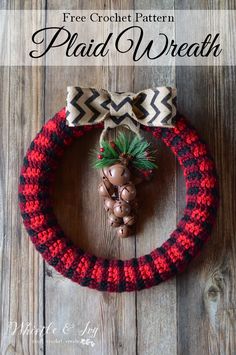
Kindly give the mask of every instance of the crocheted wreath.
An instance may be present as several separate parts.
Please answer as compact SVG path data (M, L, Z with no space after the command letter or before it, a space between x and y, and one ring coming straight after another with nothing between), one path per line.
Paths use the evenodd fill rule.
M162 245L153 250L150 254L128 260L106 259L92 255L76 246L67 238L58 223L53 211L51 200L51 187L58 162L67 147L76 139L88 133L91 129L103 128L102 123L91 126L83 126L72 128L67 126L65 109L63 109L46 123L31 144L25 158L20 177L19 194L20 207L24 223L31 240L46 261L64 276L81 285L102 291L117 292L140 290L156 285L178 273L184 270L193 257L197 255L208 238L216 215L218 196L218 189L217 178L214 163L207 151L206 145L202 141L196 131L186 121L183 117L177 116L175 128L153 128L141 126L141 128L148 131L157 139L161 139L174 153L183 169L186 184L187 202L183 217L179 222L176 229Z

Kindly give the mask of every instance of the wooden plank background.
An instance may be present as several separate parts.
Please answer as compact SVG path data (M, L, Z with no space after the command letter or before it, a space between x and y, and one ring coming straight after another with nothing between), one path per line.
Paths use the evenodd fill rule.
M1 115L0 164L0 225L1 229L0 250L0 342L0 354L93 355L134 355L190 355L209 354L236 355L236 303L235 186L236 174L235 167L236 155L235 148L236 72L235 67L115 67L111 65L102 67L33 67L0 67L0 111ZM187 116L208 143L216 162L220 180L221 202L216 226L210 240L200 256L192 262L187 271L173 279L154 288L136 293L114 294L101 293L81 287L62 277L53 269L44 263L29 241L20 219L17 198L17 183L23 156L29 144L45 120L50 117L64 105L66 86L78 83L82 86L101 86L124 91L137 91L145 87L168 84L178 86L178 109ZM125 240L118 240L107 226L105 215L97 194L98 175L89 167L87 152L98 141L98 133L94 132L71 147L65 155L58 171L54 196L56 213L61 225L75 243L101 256L127 258L149 252L167 238L174 227L183 210L185 199L185 191L182 174L173 156L163 145L159 145L158 172L152 183L144 185L139 195L142 202L143 222L139 226L136 237ZM95 9L235 9L235 1L186 1L162 0L71 1L65 5L64 1L4 1L0 2L0 9L56 9L65 7ZM68 335L61 332L57 337L50 332L42 337L33 334L10 333L9 322L28 324L40 329L51 324L61 330L65 324L72 327ZM94 347L79 344L76 339L81 340L78 330L83 330L88 322L90 328L97 329Z

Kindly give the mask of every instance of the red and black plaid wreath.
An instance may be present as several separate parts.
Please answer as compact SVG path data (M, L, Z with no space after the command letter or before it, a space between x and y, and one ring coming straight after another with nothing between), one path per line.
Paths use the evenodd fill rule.
M20 207L24 223L31 240L46 261L64 276L81 285L102 291L117 292L141 290L159 284L179 272L183 271L190 261L199 252L209 236L216 215L218 196L218 190L217 177L213 160L209 155L206 147L195 130L186 121L183 117L177 116L175 128L153 128L141 126L141 128L148 131L157 139L161 139L174 153L183 169L186 185L186 205L183 216L179 222L176 229L162 245L153 250L150 254L128 260L104 259L88 253L75 246L65 235L58 223L53 211L51 200L51 188L58 163L65 150L72 142L85 134L89 134L89 130L104 127L101 123L88 126L68 127L66 123L66 111L63 109L46 123L31 144L25 157L20 177L19 194Z

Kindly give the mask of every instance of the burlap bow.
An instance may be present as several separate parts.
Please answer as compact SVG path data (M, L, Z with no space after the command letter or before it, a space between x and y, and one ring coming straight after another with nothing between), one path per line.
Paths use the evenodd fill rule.
M111 92L104 89L73 87L68 87L66 113L68 125L72 127L84 125L92 125L104 121L105 132L108 127L112 128L123 125L138 133L139 124L155 127L173 127L174 121L176 114L176 89L169 87L160 87L147 89L136 93L127 92L125 93Z

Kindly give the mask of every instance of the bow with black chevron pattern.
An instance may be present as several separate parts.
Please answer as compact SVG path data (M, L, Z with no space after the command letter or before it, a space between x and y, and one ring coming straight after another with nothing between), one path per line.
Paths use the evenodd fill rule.
M67 106L66 110L67 122L69 126L90 125L101 122L108 118L112 121L113 127L120 125L129 125L130 120L135 124L139 123L147 126L164 127L173 127L174 121L176 114L176 89L169 87L158 87L141 91L136 94L132 93L122 93L112 92L102 89L74 87L68 87L67 100Z

